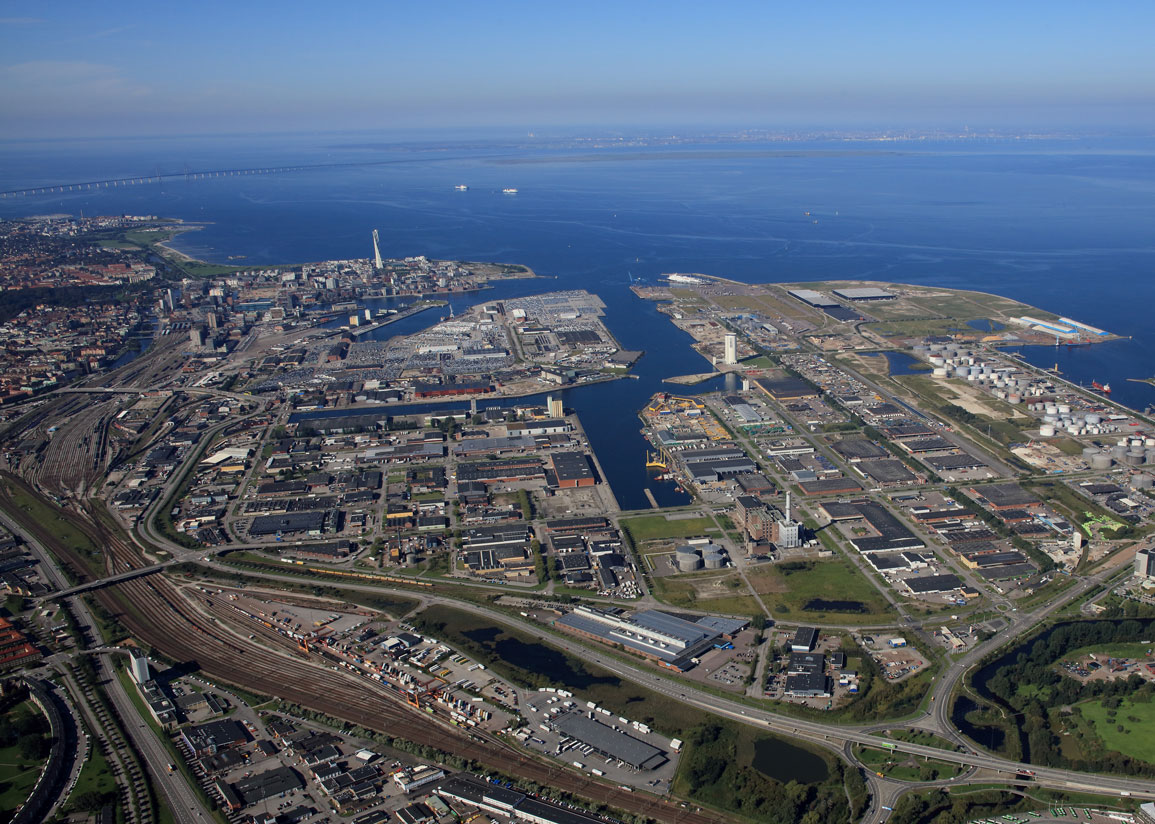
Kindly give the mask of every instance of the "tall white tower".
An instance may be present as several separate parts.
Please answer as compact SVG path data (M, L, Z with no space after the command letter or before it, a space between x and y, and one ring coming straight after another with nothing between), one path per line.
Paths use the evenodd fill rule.
M380 270L383 268L383 263L379 247L379 237L378 230L374 229L372 233L374 255L375 269Z
M737 345L736 334L732 333L727 333L724 338L724 364L729 365L733 365L737 364Z

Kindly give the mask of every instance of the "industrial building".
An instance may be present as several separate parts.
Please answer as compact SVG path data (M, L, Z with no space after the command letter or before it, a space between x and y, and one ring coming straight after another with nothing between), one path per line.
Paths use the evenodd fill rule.
M582 452L558 452L550 456L552 467L546 471L547 483L552 487L562 489L594 486L596 482L593 468L587 455Z
M807 398L817 398L820 391L804 379L788 376L776 378L763 377L754 379L753 383L765 392L772 398L779 401Z
M853 301L866 301L893 300L897 298L896 294L874 287L862 287L858 288L833 289L831 294L843 299Z
M630 616L618 612L604 611L584 606L580 606L555 621L556 625L581 635L607 643L620 644L628 649L653 659L664 666L684 671L696 665L695 658L716 645L723 634L713 626L699 622L693 622L654 610L639 611Z
M328 532L334 532L340 529L341 514L339 510L310 510L310 511L258 516L253 519L248 533L253 536L286 535L304 533L318 535Z
M944 592L960 588L964 584L958 576L951 574L944 574L904 579L902 583L913 594L917 595Z
M582 812L530 797L520 792L495 783L487 783L468 774L461 774L442 781L433 791L442 797L474 806L503 818L540 824L602 824L602 819Z
M817 628L807 627L799 627L796 631L795 635L791 642L791 650L795 653L807 653L812 651L817 644L819 634Z
M589 746L602 755L624 763L635 769L652 770L668 761L666 754L659 748L633 737L621 730L610 727L596 720L592 714L575 709L553 716L550 720L553 726L563 734L574 738Z

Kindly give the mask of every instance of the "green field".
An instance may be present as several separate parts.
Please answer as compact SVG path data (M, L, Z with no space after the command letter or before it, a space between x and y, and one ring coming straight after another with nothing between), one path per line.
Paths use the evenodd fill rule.
M921 730L907 729L896 729L888 731L882 737L887 737L893 740L906 742L948 750L958 750L957 746L944 738L933 733Z
M25 700L6 711L0 725L4 728L0 732L7 745L0 748L0 819L7 820L15 809L26 801L39 776L41 768L47 759L28 759L23 752L22 739L29 736L42 735L39 730L48 730L47 721L31 701ZM44 742L42 749L45 754L48 750L48 743Z
M712 612L742 615L755 615L764 614L764 610L756 597L750 593L742 579L733 571L721 575L715 574L654 577L651 589L657 599L673 607L707 609Z
M1093 645L1080 648L1065 654L1061 660L1068 661L1087 656L1092 653L1116 658L1143 660L1150 658L1155 651L1155 645L1148 643L1125 643Z
M621 524L638 544L653 540L702 536L709 532L718 532L717 527L711 519L706 517L691 517L679 519L668 519L662 515L653 515L622 520Z
M963 766L883 749L856 745L854 751L857 758L871 771L896 780L909 781L935 781L957 776L964 770Z
M761 566L747 572L747 578L775 617L789 616L793 619L853 624L874 623L893 616L890 605L866 575L846 559L837 558L827 560L796 562ZM822 604L807 605L816 602L853 602L862 605L858 610L840 610L834 607L823 608Z
M1079 705L1083 718L1091 724L1106 748L1155 765L1155 735L1150 734L1155 728L1155 702L1133 702L1123 699L1113 717L1109 717L1109 712L1100 701L1092 701Z
M59 510L50 503L28 494L23 488L15 484L7 483L6 488L16 506L27 513L65 545L74 550L83 557L90 571L98 577L104 575L103 552L82 532L74 527L70 521L60 516Z

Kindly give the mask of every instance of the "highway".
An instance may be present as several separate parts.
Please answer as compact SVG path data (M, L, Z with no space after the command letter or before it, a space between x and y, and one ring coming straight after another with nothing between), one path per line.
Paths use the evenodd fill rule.
M175 820L180 824L196 824L210 819L211 815L198 796L190 787L181 772L170 773L168 769L171 757L151 729L142 719L118 678L113 675L103 685L124 725L124 732L145 761L154 786L163 794ZM4 513L0 511L0 521L9 529L23 537L39 560L45 578L59 586L65 580L51 555L33 536L24 530ZM78 598L67 598L67 605L75 619L82 636L96 639L100 637L95 620L82 600ZM93 652L108 660L108 672L113 673L112 653L126 653L123 649L100 648ZM59 670L74 654L52 656L47 662ZM77 689L74 700L83 700L83 694Z
M702 709L783 735L800 737L840 751L847 744L879 745L880 740L872 731L916 726L922 718L887 725L846 726L789 718L704 691L641 666L630 664L595 650L574 639L550 633L546 640L550 644L582 660L599 666L620 677ZM962 765L1000 772L1012 778L1020 771L1035 771L1037 784L1063 789L1093 790L1100 792L1130 793L1136 797L1155 797L1155 780L1090 775L1068 770L1038 767L975 751L955 752L913 743L892 741L896 751ZM544 637L543 626L479 605L429 593L345 583L344 588L369 592L384 592L451 607L509 626L536 637ZM948 715L949 691L970 665L991 650L1007 642L1001 635L948 668L953 677L936 679L934 716ZM1057 609L1094 585L1089 580L1086 585L1065 594L1063 599L1045 610ZM250 576L276 580L294 580L291 576L246 572ZM234 574L238 572L235 568L210 562L210 566ZM1036 621L1025 618L1016 626L1029 627Z

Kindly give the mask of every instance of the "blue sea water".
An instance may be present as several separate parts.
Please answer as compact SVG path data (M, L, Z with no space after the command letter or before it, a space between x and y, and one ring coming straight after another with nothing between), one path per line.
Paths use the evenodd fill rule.
M1155 230L1155 139L774 142L596 149L530 141L394 141L379 135L319 135L0 144L0 190L162 173L179 175L162 183L0 200L0 215L146 213L206 223L173 243L184 252L213 262L244 254L244 265L369 256L371 230L379 229L383 255L522 262L549 280L505 284L484 296L455 299L456 309L484 299L556 289L586 288L603 296L609 326L626 348L647 350L633 379L567 392L566 403L580 410L600 455L613 454L606 471L624 507L645 506L644 448L633 412L670 376L701 371L706 364L688 347L689 339L628 290L631 277L651 280L666 272L701 272L753 283L859 278L972 289L1006 295L1134 339L1086 348L1027 347L1024 356L1080 382L1111 382L1115 399L1139 409L1155 401L1155 388L1125 379L1155 376ZM187 179L180 172L288 165L331 164L291 173ZM416 324L437 320L427 313Z

